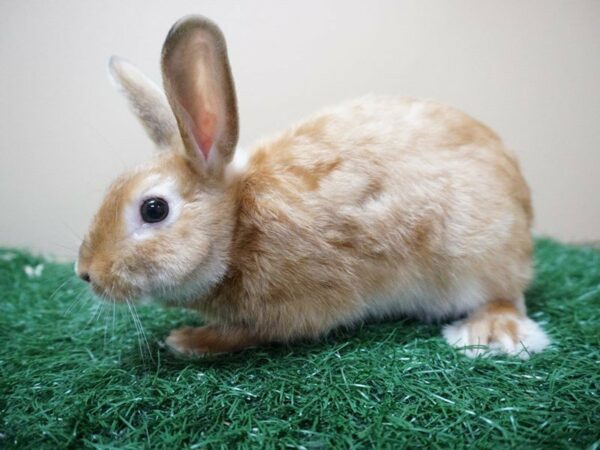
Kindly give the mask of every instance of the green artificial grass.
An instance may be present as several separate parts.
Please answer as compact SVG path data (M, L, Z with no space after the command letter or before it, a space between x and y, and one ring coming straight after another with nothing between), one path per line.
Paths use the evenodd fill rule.
M172 328L201 322L192 312L138 305L139 318L145 332L147 346L126 305L118 308L95 301L72 273L72 266L47 262L26 252L0 250L0 447L7 448L247 448L395 448L406 447L451 448L598 448L600 444L600 251L566 246L547 240L536 241L537 278L527 294L530 315L543 324L555 343L550 349L525 361L503 357L469 360L447 346L440 336L440 327L407 320L365 325L353 331L339 331L320 342L262 348L196 360L180 360L162 349L158 343ZM34 273L37 264L44 264L40 277Z

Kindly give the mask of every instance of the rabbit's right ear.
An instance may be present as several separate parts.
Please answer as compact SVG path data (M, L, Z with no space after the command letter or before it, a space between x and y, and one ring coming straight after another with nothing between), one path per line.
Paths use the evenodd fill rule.
M112 56L109 61L109 73L112 81L128 100L133 111L144 127L152 140L159 148L170 148L180 141L176 120L165 96L160 88L131 63L117 56Z
M175 115L188 157L200 171L212 177L220 178L227 163L232 159L238 139L238 119L236 98L233 80L230 69L225 40L221 31L212 21L200 16L190 16L182 18L171 28L163 45L162 58L162 69L165 92Z

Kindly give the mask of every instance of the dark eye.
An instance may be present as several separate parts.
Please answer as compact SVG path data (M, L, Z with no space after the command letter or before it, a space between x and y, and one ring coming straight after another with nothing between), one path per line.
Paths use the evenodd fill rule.
M169 212L169 208L168 204L164 199L156 197L145 200L141 206L140 211L142 218L146 223L154 223L159 222L163 220L167 217Z

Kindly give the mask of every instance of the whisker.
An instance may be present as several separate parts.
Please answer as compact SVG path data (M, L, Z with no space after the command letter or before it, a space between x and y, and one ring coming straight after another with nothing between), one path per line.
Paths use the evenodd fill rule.
M47 301L52 301L56 295L67 283L73 279L72 275L68 275L66 276L65 276L62 282L53 292L48 298Z
M117 150L119 150L107 137L104 133L103 133L95 126L94 126L92 122L88 121L84 122L111 150L115 151L115 155L121 156L120 155L122 154Z
M154 362L154 361L147 338L142 322L136 307L134 303L131 303L135 319L136 319L139 325L139 329L149 357L152 362Z
M103 301L98 301L94 306L94 310L91 317L86 324L86 326L88 326L97 320L100 316L102 310L105 304Z
M115 331L116 313L116 302L113 301L113 305L112 324L112 334L114 338Z
M66 316L72 312L75 308L77 305L81 305L83 300L87 301L91 299L91 298L92 297L85 295L89 293L86 286L82 286L82 287L79 292L76 296L70 303L69 305L64 312L63 315Z
M62 225L68 229L71 233L79 242L83 242L83 238L67 223L62 220L61 221Z
M101 301L100 302L100 307L98 313L95 318L94 320L96 321L100 319L101 315L105 312L106 304L108 303L104 300L103 300Z
M134 315L133 310L131 306L131 302L127 299L126 301L130 314L132 320L136 329L136 334L138 345L139 350L143 363L145 363L145 357L140 336L138 323L136 321Z
M50 242L50 244L56 247L67 250L74 255L76 255L78 251L78 244L68 245L61 244L56 242Z
M108 338L108 331L109 327L110 315L106 314L104 316L104 350L106 353ZM113 333L112 334L111 339L112 341L112 336L114 336L114 320L115 302L111 300L113 313L112 316Z
M92 306L93 310L91 317L87 320L86 325L87 326L89 326L94 320L95 315L97 314L98 310L100 307L100 303L96 303L96 304Z

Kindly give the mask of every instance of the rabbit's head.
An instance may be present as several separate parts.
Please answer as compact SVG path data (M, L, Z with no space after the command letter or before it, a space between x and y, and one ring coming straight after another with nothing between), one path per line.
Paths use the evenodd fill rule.
M163 47L161 63L165 93L128 62L114 56L110 61L110 74L127 99L159 151L151 162L123 175L113 183L105 197L80 248L76 270L79 276L90 283L96 293L113 300L125 300L141 296L165 297L182 299L210 288L222 277L226 269L234 222L234 202L224 170L233 157L238 137L238 119L235 92L224 38L218 27L204 18L195 16L181 19L170 30Z

